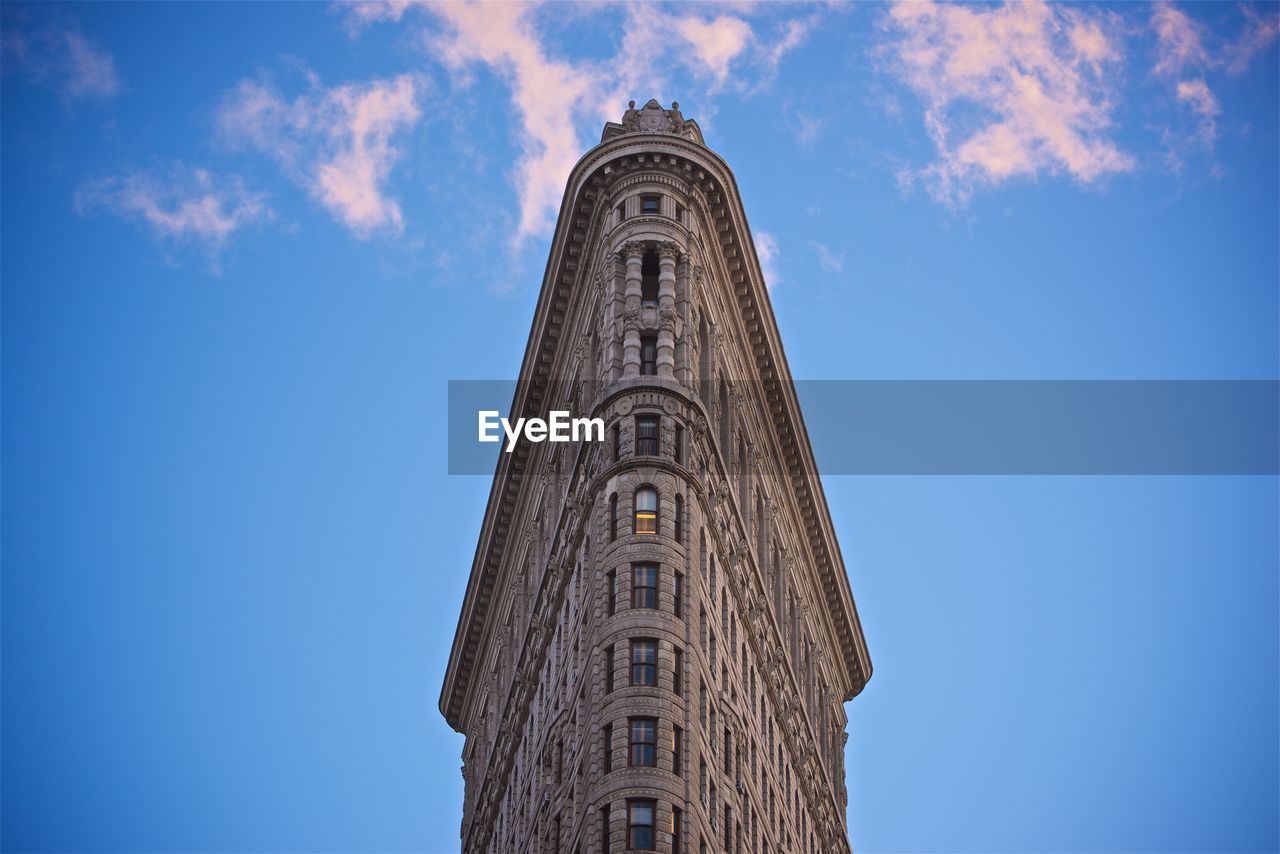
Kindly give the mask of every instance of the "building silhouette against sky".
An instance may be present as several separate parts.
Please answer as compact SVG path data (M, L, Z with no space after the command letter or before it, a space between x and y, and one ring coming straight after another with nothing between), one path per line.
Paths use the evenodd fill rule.
M464 852L838 852L847 851L844 703L862 691L872 668L735 180L726 164L706 146L697 123L652 101L605 126L600 144L586 153L569 176L511 414L544 417L553 409L605 419L606 441L521 443L499 459L439 705L450 725L464 734L462 845Z

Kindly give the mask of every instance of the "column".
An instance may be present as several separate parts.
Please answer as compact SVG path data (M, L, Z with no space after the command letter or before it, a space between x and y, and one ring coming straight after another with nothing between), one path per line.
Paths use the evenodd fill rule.
M658 246L659 256L659 331L657 345L657 372L659 377L674 378L675 280L675 270L678 248L673 242L663 242Z
M639 332L641 289L641 275L643 243L633 241L623 245L622 252L626 267L625 280L625 306L623 314L624 339L623 354L623 377L635 377L639 375L640 365L640 336Z

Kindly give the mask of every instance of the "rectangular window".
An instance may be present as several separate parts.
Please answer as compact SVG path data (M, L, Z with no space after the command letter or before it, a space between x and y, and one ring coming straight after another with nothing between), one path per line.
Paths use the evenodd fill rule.
M657 336L647 335L641 337L640 344L640 375L645 376L652 376L656 375L656 358Z
M625 201L617 205L615 210L618 223L624 221L626 217L625 212Z
M675 725L673 733L672 760L672 772L680 776L682 768L682 751L683 731L681 727Z
M612 743L613 725L610 723L603 726L603 766L606 773L612 770Z
M683 817L682 810L678 807L673 807L671 837L671 854L681 854L682 848L682 831Z
M655 846L654 820L655 816L655 801L651 799L631 799L627 801L628 811L628 833L627 848L635 850L654 850Z
M677 647L674 651L674 656L672 680L672 690L678 696L683 696L683 650Z
M657 215L660 211L660 197L656 195L646 195L641 197L641 210L643 214L650 215L648 214Z
M658 568L656 564L637 564L633 566L632 589L632 608L657 608L657 598Z
M681 496L677 495L674 500L674 510L673 515L675 540L682 545L684 541L683 536L683 500Z
M657 652L657 641L652 639L632 639L631 644L631 685L636 686L656 686Z
M613 439L613 446L614 462L619 461L623 455L622 433L620 424L615 424L612 429Z
M683 225L685 214L685 210L683 206L679 204L675 204L675 219Z
M629 763L633 766L656 767L656 718L630 718Z
M676 425L675 430L675 445L674 450L675 462L684 466L685 460L685 433L683 425Z
M636 418L636 455L642 455L657 456L659 449L659 416L643 415Z
M611 693L614 689L614 660L615 646L611 645L605 648L604 657L605 679L606 693Z
M610 570L607 574L607 616L613 616L616 610L617 576L616 570Z
M605 805L600 809L601 831L601 849L604 854L610 854L611 850L609 829L609 806Z
M656 535L658 531L658 493L651 487L643 487L635 491L634 498L634 508L633 533L640 535Z
M673 612L676 617L683 618L684 578L683 573L677 571L674 575L673 594Z
M610 541L617 540L618 520L618 501L617 494L615 493L610 495L609 504L609 529Z

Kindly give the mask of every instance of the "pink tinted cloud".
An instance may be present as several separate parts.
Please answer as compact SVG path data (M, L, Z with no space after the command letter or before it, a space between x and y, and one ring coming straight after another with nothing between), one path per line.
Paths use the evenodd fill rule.
M83 216L98 210L106 210L127 218L145 222L157 236L181 242L195 241L217 250L237 231L244 227L270 218L272 214L264 194L247 190L238 176L216 176L205 170L174 166L163 177L138 172L96 179L83 184L74 197L75 210Z
M1205 27L1171 2L1159 2L1153 5L1151 15L1151 25L1157 36L1157 54L1154 69L1156 74L1176 75L1188 68L1202 68L1212 64L1212 59L1205 43L1207 32Z
M1222 111L1218 100L1202 78L1186 81L1178 81L1176 88L1176 95L1178 100L1189 107L1198 117L1196 139L1205 148L1212 148L1218 136L1217 117Z
M1280 36L1280 11L1275 11L1273 3L1270 11L1262 14L1250 6L1242 6L1241 11L1245 21L1245 27L1239 38L1224 49L1224 66L1229 73L1240 74L1247 70L1256 54L1269 49Z
M493 70L509 87L520 154L513 175L519 199L519 215L512 242L516 247L551 227L569 172L602 121L618 119L627 100L669 96L671 70L682 65L714 92L725 86L748 89L742 69L748 65L772 74L784 55L802 42L814 18L787 24L776 41L760 38L742 15L723 13L711 16L690 13L687 6L673 12L654 5L626 5L617 54L607 59L574 61L557 55L543 30L548 15L560 16L567 7L532 3L450 3L421 4L435 24L423 30L423 41L429 53L448 67L458 85L468 85L472 68L478 64ZM710 96L697 103L698 115L705 120L714 110ZM590 15L609 7L574 7L575 12Z
M120 93L121 85L111 53L93 43L76 28L47 28L25 29L9 25L0 34L0 53L5 72L17 72L42 85L57 89L66 99L108 99Z
M421 85L417 77L407 74L392 78L325 88L313 79L310 91L288 100L270 83L243 79L223 98L216 115L221 133L232 143L254 147L275 159L292 179L306 188L312 197L361 240L380 232L400 233L404 220L398 201L386 192L389 175L402 153L392 140L415 125L422 114L418 105Z
M722 15L712 19L706 19L696 16L680 17L673 21L674 28L700 62L708 71L717 86L723 85L729 78L732 63L748 48L753 38L752 28L743 19L730 15Z
M889 41L879 50L887 68L918 94L924 104L924 120L938 158L923 168L905 170L901 177L907 186L920 181L933 197L948 204L963 204L977 188L997 185L1013 178L1064 173L1083 185L1095 182L1107 175L1132 169L1135 161L1108 137L1113 107L1106 73L1120 60L1117 26L1105 14L1029 0L991 8L918 2L895 2L888 17Z
M515 168L520 197L520 217L513 237L516 244L551 227L553 210L563 192L566 178L581 151L572 113L601 85L588 68L549 56L531 21L532 6L512 3L480 4L457 2L432 7L445 26L443 32L427 32L426 47L455 72L463 72L472 63L482 63L494 69L507 82L519 122L522 153Z

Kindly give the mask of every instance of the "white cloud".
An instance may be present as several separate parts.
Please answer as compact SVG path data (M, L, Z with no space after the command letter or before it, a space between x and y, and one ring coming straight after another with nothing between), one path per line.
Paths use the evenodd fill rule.
M722 15L713 19L691 16L675 19L674 28L712 76L716 86L722 86L729 78L731 64L747 49L753 38L751 27L743 19L730 15Z
M1223 112L1220 103L1206 80L1207 73L1220 70L1236 75L1245 72L1255 55L1269 47L1280 33L1280 14L1261 14L1248 6L1239 7L1246 24L1238 40L1224 44L1216 41L1208 28L1171 2L1165 0L1154 5L1149 22L1156 35L1156 61L1152 71L1159 76L1172 79L1177 102L1195 113L1195 130L1180 132L1171 127L1164 128L1162 137L1172 169L1182 169L1182 151L1190 146L1211 152L1218 137L1217 117Z
M191 169L178 165L171 168L162 177L138 172L96 179L82 185L75 195L74 208L83 216L98 210L106 210L126 218L145 222L156 236L181 243L197 242L216 252L237 230L271 218L273 214L263 193L248 191L238 176L216 176L203 169Z
M1153 70L1158 74L1177 75L1187 68L1203 67L1213 64L1209 52L1205 46L1206 28L1170 2L1157 2L1152 6L1151 25L1157 35L1157 60Z
M381 230L399 234L404 222L399 202L385 192L389 176L402 151L391 142L396 135L413 127L420 118L419 98L422 86L418 78L408 74L361 84L350 83L326 89L313 79L309 91L289 101L272 84L244 79L225 96L217 112L218 128L230 142L255 147L275 159L291 178L305 187L310 195L358 237L364 239Z
M1280 37L1280 12L1264 14L1258 12L1250 6L1241 6L1241 12L1246 20L1244 31L1236 41L1226 46L1224 53L1224 63L1227 71L1234 74L1240 74L1247 70L1254 56L1267 48Z
M887 27L891 38L878 51L888 70L910 87L923 100L925 125L935 147L938 159L924 168L903 171L906 183L922 182L931 195L947 204L963 204L976 188L996 186L1013 178L1065 173L1083 185L1132 168L1135 162L1108 137L1112 108L1107 73L1120 58L1116 26L1105 14L1029 0L995 7L936 4L932 2L896 2L889 12Z
M348 0L335 5L345 12L345 21L348 31L353 35L363 28L375 23L398 22L414 4L416 0Z
M827 246L815 240L810 240L808 245L816 251L819 264L822 270L829 273L843 273L845 253L836 254Z
M599 83L587 70L548 56L528 17L533 7L517 4L478 5L474 3L445 3L432 9L446 24L446 32L428 34L427 47L455 72L463 72L470 63L481 62L495 69L510 86L513 102L520 119L523 152L515 170L520 194L520 219L515 232L515 243L549 229L552 213L562 194L568 174L582 151L571 112L575 105L589 102Z
M771 290L783 280L777 269L776 263L781 255L776 240L772 234L762 231L756 231L754 235L754 243L767 290Z
M608 59L572 60L559 56L543 35L544 19L572 14L591 15L611 12L619 7L525 3L395 3L345 4L347 25L355 31L373 21L401 21L411 9L422 10L427 16L421 39L429 54L447 66L459 88L471 84L473 67L482 66L494 72L509 87L520 154L512 174L519 198L519 216L511 240L516 247L551 228L570 170L606 120L618 120L628 99L671 98L670 81L674 69L683 68L714 92L726 87L749 92L748 73L767 79L785 54L803 41L816 17L784 22L777 42L760 38L746 18L755 7L710 16L682 11L674 14L656 6L635 4L623 7L623 25L617 53ZM704 120L715 113L711 96L696 104L696 116Z
M797 123L793 128L796 139L800 146L807 148L815 142L823 129L825 122L820 118L801 113L797 115Z
M1179 101L1189 106L1199 117L1196 138L1203 147L1211 149L1218 136L1216 119L1221 112L1220 103L1202 78L1193 80L1177 82L1176 93Z
M67 99L108 99L120 93L121 85L111 53L95 45L77 29L40 29L26 30L10 27L0 33L0 54L6 72L17 71L39 84L55 88Z
M776 71L785 55L803 43L818 21L818 15L803 19L793 19L786 22L782 38L767 49L767 62L771 73Z

